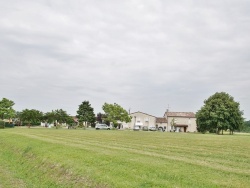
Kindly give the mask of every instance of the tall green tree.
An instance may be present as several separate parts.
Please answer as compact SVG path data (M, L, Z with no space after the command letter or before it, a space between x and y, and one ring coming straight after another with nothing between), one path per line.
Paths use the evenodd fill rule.
M99 112L96 117L96 121L99 123L102 123L104 119L104 117L105 115Z
M70 124L73 122L73 118L65 111L62 109L56 109L58 110L53 110L50 112L45 113L43 117L43 121L45 121L49 123L52 123L57 121L57 122L61 124L61 123L65 123Z
M241 131L246 132L250 132L250 121L245 121L243 126L241 130Z
M82 102L79 106L79 107L77 111L77 116L76 116L78 119L79 123L84 124L86 127L89 124L93 125L95 123L96 119L94 112L94 109L92 108L90 103L88 102L90 101L86 101Z
M14 117L15 115L15 109L14 111L13 107L15 103L13 101L6 98L3 98L0 102L0 117L1 119L8 118L8 119Z
M51 112L46 112L43 116L43 121L47 122L48 123L54 123L56 120L56 115L55 111L52 110Z
M224 92L217 92L204 101L204 105L201 108L196 114L197 122L197 127L199 131L204 133L207 131L215 131L219 134L221 131L223 135L223 130L230 130L230 134L234 134L232 133L236 130L239 130L242 126L244 122L244 118L242 117L243 113L240 109L240 104L237 102L235 102L233 97L228 94Z
M105 113L105 121L112 122L116 126L118 123L118 121L125 122L127 122L126 123L131 121L131 118L126 110L119 105L115 103L113 104L104 103L103 107L102 108Z
M43 113L40 111L33 109L29 110L31 109L24 109L20 114L20 118L22 122L24 122L28 123L29 128L31 124L37 124L41 122L43 118Z
M54 111L56 119L58 122L58 123L62 124L60 123L71 123L73 119L72 118L68 113L67 115L67 112L61 109L58 109Z
M14 122L14 124L17 126L21 126L21 119L20 121L21 117L21 112L20 111L16 111L15 114L14 119L15 117Z

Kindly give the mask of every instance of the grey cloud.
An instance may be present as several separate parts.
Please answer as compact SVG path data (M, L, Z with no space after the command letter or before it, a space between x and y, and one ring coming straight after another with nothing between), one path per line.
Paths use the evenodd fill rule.
M14 0L0 2L0 85L6 89L1 90L0 97L13 98L19 111L25 108L35 108L45 111L57 108L63 108L74 115L79 104L84 100L89 100L97 113L101 111L101 107L104 102L119 103L127 109L131 108L133 112L138 110L161 117L169 104L172 111L197 111L203 104L203 100L217 91L225 91L234 96L236 100L240 102L246 118L250 119L249 97L250 91L247 87L250 83L249 71L250 25L250 15L248 9L250 3L246 0L235 1L231 0L213 1L191 1L156 0L116 1L112 0L104 1L87 0L83 1L28 1L22 2Z

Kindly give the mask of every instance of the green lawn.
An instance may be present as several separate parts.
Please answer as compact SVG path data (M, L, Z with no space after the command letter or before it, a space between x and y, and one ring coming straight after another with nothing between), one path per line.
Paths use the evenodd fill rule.
M118 130L108 131L33 128L0 129L0 188L27 187L33 188L38 187L126 187L131 188L148 187L237 187L249 187L250 183L250 135L245 134L227 135L220 135L183 133L116 131Z

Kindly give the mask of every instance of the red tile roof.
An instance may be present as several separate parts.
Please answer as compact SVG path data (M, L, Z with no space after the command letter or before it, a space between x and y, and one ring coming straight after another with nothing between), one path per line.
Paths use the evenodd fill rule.
M156 119L156 123L167 123L167 119L165 118L157 117Z
M184 117L191 118L195 118L195 114L192 112L167 112L166 111L165 116L170 117Z

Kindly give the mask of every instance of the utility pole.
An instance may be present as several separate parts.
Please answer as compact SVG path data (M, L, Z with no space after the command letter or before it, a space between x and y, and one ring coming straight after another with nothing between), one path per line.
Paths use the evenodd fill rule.
M170 110L170 108L169 103L166 111L169 112Z

